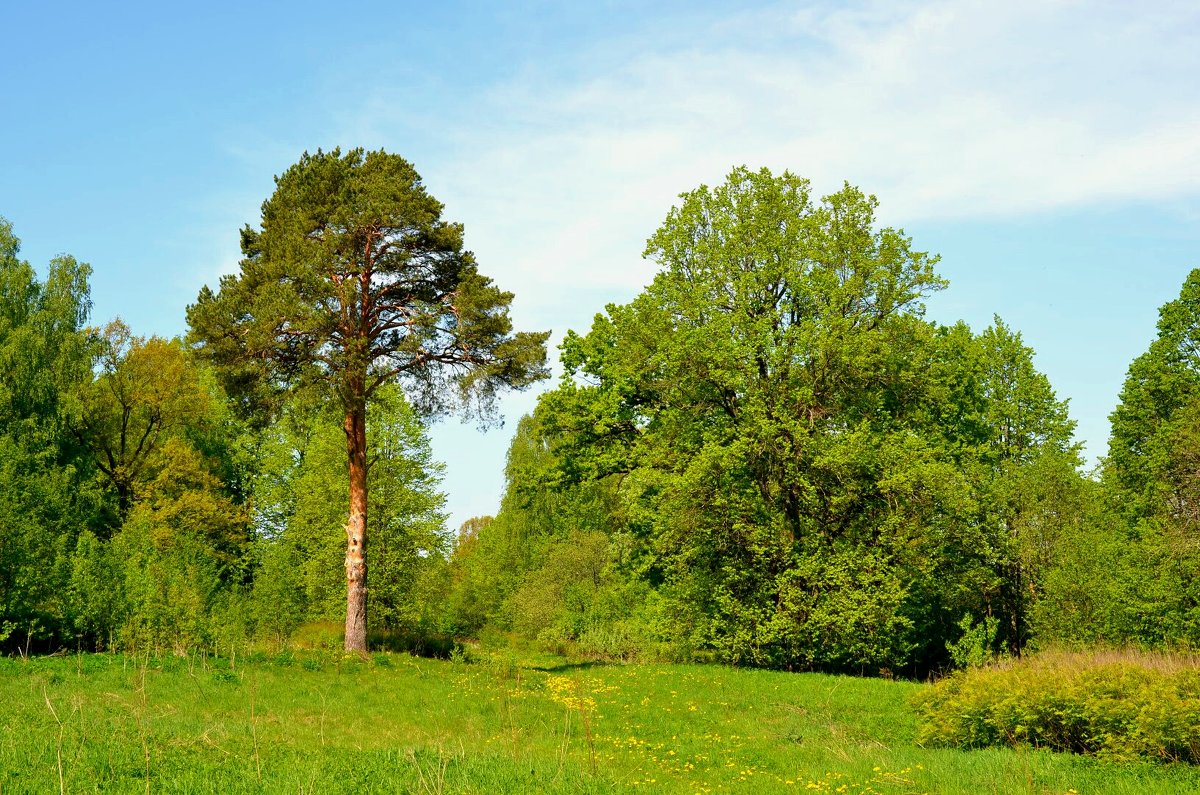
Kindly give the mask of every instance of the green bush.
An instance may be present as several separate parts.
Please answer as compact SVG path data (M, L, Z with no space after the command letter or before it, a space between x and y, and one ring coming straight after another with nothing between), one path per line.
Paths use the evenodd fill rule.
M999 620L991 616L986 616L978 623L973 622L970 615L965 615L958 625L962 633L957 641L947 643L946 647L955 668L978 667L996 659L997 655L994 650L997 643L999 628Z
M1200 659L1130 652L1098 652L1089 654L1050 653L956 673L921 694L915 704L922 719L917 739L924 744L974 748L1003 745L1024 745L1120 759L1145 758L1169 762L1200 763Z
M117 634L120 647L130 651L167 650L182 653L186 650L209 646L215 640L219 622L213 615L222 586L217 564L206 541L194 533L176 531L172 528L154 521L149 513L136 508L130 518L111 542L112 559L120 561L122 579L117 584L126 596L123 623Z

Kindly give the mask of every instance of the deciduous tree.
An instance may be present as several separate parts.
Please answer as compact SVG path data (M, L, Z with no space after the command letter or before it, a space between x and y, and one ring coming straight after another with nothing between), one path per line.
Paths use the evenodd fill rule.
M1056 508L1022 485L1044 473L1077 480L1070 420L1018 336L1000 323L977 337L964 323L945 329L923 319L925 297L946 285L933 269L938 258L916 249L902 231L876 225L876 199L848 185L820 199L799 176L739 168L722 185L688 192L648 243L646 254L661 266L651 285L629 304L608 307L585 336L569 332L562 346L564 381L540 400L536 417L563 483L608 478L619 482L620 510L611 512L612 528L637 539L639 571L674 611L667 626L685 646L713 648L729 660L767 665L855 669L940 664L964 614L1005 613L1005 638L1016 648L1027 636L1027 596L1034 554L1024 542L1051 532ZM505 508L495 524L511 521Z
M88 283L91 268L67 255L53 259L42 282L29 263L19 258L20 245L9 223L0 217L0 645L11 633L10 644L19 638L23 646L57 636L60 640L70 637L69 617L64 621L65 566L56 565L74 545L77 535L94 517L96 494L86 487L87 471L63 426L62 396L89 377L88 335L84 328L91 306Z
M214 407L213 396L204 388L197 368L179 342L156 337L146 338L135 336L123 321L117 319L107 324L96 343L99 369L95 378L74 391L71 415L72 432L92 454L96 464L116 494L119 518L125 520L134 502L137 488L147 477L147 466L167 440L202 422Z
M1200 513L1193 503L1189 462L1191 445L1180 443L1195 425L1200 403L1200 268L1189 273L1177 298L1161 306L1157 336L1146 352L1131 362L1118 406L1111 415L1112 433L1104 469L1105 481L1113 489L1132 522L1172 514L1182 517Z

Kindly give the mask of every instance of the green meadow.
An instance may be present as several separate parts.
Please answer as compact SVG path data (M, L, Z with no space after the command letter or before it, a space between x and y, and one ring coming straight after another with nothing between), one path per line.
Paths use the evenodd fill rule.
M273 655L150 657L86 655L0 660L0 792L533 793L663 792L668 793L1139 793L1200 791L1200 771L1188 766L1114 762L1025 748L969 751L919 747L912 699L928 685L906 682L688 665L592 665L555 657L476 652L470 660L439 661L387 653L359 659L336 651Z

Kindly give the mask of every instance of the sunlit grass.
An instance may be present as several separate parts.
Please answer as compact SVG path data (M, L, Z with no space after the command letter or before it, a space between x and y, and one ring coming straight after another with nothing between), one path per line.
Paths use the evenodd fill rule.
M963 751L918 748L909 700L923 684L753 671L707 666L572 664L558 658L520 659L511 652L496 652L466 664L383 654L360 660L329 652L255 659L78 657L0 661L0 792L414 792L919 793L964 792L1131 793L1200 791L1200 774L1185 766L1124 765L1030 750Z

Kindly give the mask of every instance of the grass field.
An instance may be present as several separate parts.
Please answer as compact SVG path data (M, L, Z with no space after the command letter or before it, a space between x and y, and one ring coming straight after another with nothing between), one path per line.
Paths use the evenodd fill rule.
M573 665L559 658L519 658L500 652L475 662L448 662L379 654L365 660L315 652L254 658L78 656L0 661L0 793L30 792L549 793L663 792L668 793L1143 793L1200 791L1200 772L1188 766L1122 765L1028 749L965 752L917 747L910 698L923 685L879 680L674 665Z

